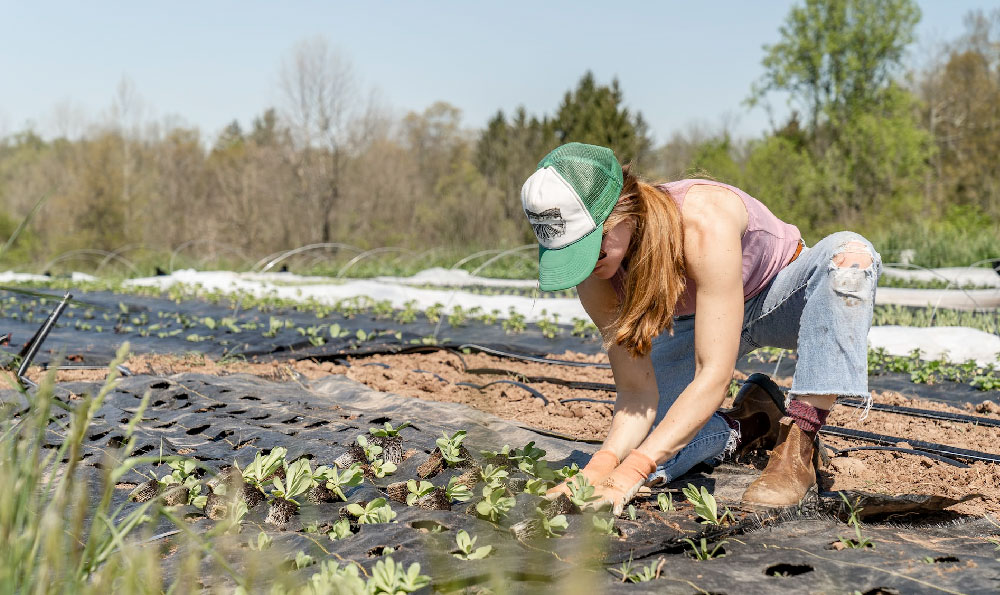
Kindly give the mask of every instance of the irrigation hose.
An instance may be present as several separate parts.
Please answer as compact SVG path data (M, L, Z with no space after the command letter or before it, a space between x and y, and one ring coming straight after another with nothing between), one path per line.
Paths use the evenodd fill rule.
M823 434L864 441L886 446L893 446L905 442L915 449L956 459L975 462L979 461L1000 464L1000 455L959 448L941 444L890 436L835 426L825 425L818 431Z
M863 446L843 449L836 449L829 447L834 453L834 456L839 456L850 452L863 451L889 451L922 456L959 468L969 468L969 465L951 458L920 450L889 446Z

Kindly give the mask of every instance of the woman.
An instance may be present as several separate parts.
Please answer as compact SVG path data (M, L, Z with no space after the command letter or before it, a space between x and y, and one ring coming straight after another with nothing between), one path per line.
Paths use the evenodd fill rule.
M867 239L848 231L833 234L806 249L797 228L776 218L763 204L736 188L710 180L687 180L654 186L641 181L606 148L570 142L549 153L521 189L522 205L539 241L539 282L543 291L576 287L582 304L602 332L618 393L609 435L581 473L597 488L596 494L618 514L644 483L673 480L696 464L757 446L773 450L763 474L747 488L742 501L750 507L796 506L815 484L814 438L838 396L870 397L867 387L867 341L881 259ZM786 412L779 392L767 378L745 386L731 411L717 412L727 392L737 358L764 345L798 350L798 360ZM550 490L550 496L568 490L564 484Z

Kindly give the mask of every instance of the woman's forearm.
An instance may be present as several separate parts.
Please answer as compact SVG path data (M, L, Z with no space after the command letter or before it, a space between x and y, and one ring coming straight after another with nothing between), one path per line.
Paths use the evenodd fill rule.
M675 455L693 439L722 403L725 397L726 382L703 375L697 375L671 406L664 417L648 436L637 446L638 450L658 463L662 463Z
M602 447L615 453L619 460L623 459L635 448L643 442L654 422L658 400L658 393L654 387L653 391L648 390L636 392L630 391L619 391L612 420L611 427Z

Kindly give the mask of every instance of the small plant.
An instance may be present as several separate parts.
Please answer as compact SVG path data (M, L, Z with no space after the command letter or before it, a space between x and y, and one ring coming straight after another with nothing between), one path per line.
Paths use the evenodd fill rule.
M452 327L460 327L465 325L467 321L467 314L460 305L455 305L452 310L452 313L448 315L447 320L448 324Z
M331 529L327 534L330 539L334 541L348 537L352 534L349 520L345 518L341 519L334 523Z
M460 560L473 560L485 558L492 552L493 546L487 545L477 548L474 547L478 537L469 535L465 530L460 530L455 537L459 552L452 555Z
M630 582L635 583L651 581L659 577L659 570L662 566L664 562L662 558L657 561L653 561L647 566L640 566L638 572L634 571L634 567L631 554L629 560L625 562L617 569L610 570L617 573L621 576L621 582Z
M501 325L504 331L509 334L517 334L523 332L526 328L526 320L525 316L517 312L513 306L509 308L508 318L502 321Z
M572 503L581 509L585 507L589 504L600 499L594 495L595 489L589 482L585 476L578 473L568 485L570 493L569 498Z
M546 515L542 509L536 507L536 511L540 518L540 523L546 538L552 538L561 536L556 530L557 529L564 531L568 528L568 523L565 515L561 514L557 515L550 519Z
M592 525L599 533L609 535L614 534L615 517L611 516L606 517L598 515L592 516Z
M258 452L251 464L241 471L244 480L250 483L259 489L263 489L264 483L284 464L284 457L287 451L284 447L275 447L265 456ZM240 470L237 464L236 469Z
M314 558L304 552L298 551L294 559L294 565L297 570L300 569L305 568L314 564Z
M694 507L695 512L703 520L699 521L703 524L721 525L728 519L733 520L732 514L727 508L720 518L718 514L718 505L713 495L703 486L699 489L689 483L682 491L686 498Z
M431 306L425 309L425 315L430 323L436 323L440 321L442 313L444 309L444 305L440 303L436 303Z
M382 478L393 473L397 470L397 466L393 463L385 461L381 459L376 459L369 465L374 476L378 478Z
M529 494L540 495L544 495L549 488L551 484L549 481L541 478L534 478L526 482L523 492Z
M708 547L706 538L700 538L700 546L690 539L686 538L683 540L692 546L692 557L698 560L710 560L714 558L721 558L727 555L724 553L718 553L728 541L722 541L710 550Z
M472 498L472 493L468 486L462 483L459 483L457 477L451 477L445 489L446 498L450 501L465 502Z
M390 556L382 560L378 560L372 570L372 575L368 585L369 592L375 595L385 594L390 595L397 595L401 593L410 593L426 587L430 582L430 576L420 575L420 563L414 563L407 569L400 563L396 563Z
M489 463L486 467L481 469L480 472L482 480L490 487L497 487L501 485L504 479L505 479L509 476L508 472Z
M626 510L628 516L631 521L636 521L637 517L637 511L634 505L630 504Z
M672 493L667 493L662 492L657 495L657 502L658 506L662 511L667 512L671 512L676 510L673 500Z
M390 522L396 517L396 513L391 508L384 497L374 499L363 507L359 504L355 503L349 504L345 509L351 514L357 517L359 524L369 524L386 523Z
M443 437L436 440L436 444L448 466L454 466L465 460L461 453L461 444L466 436L466 431L460 430L450 437L442 431Z
M376 437L394 437L398 435L400 430L411 425L409 421L407 421L394 428L389 422L385 422L383 428L370 428L369 433Z
M435 487L431 482L425 481L408 480L406 485L409 492L406 497L406 504L412 506L419 499L433 492Z
M839 543L847 548L854 549L874 548L875 544L869 539L864 537L862 533L861 523L859 514L863 509L863 507L857 507L859 500L852 504L843 492L838 492L848 511L848 526L853 526L855 533L855 539L849 539L838 535Z
M505 488L492 488L486 485L483 489L483 499L476 506L476 510L479 515L495 523L499 521L515 505L515 498L506 496Z
M326 487L336 495L343 501L348 501L343 489L360 485L363 481L363 473L358 463L354 463L348 468L340 472L335 468L323 467L324 471L321 476L326 482Z
M357 438L357 442L362 448L368 461L373 462L384 452L382 447L373 443L369 442L365 436L359 435Z
M264 551L271 548L273 540L266 532L260 530L255 541L250 541L248 544L251 550L258 551Z
M274 488L271 492L272 498L282 499L299 505L294 498L304 493L316 485L308 458L301 458L290 464L284 463L285 475L284 481L279 477L274 477L272 481Z

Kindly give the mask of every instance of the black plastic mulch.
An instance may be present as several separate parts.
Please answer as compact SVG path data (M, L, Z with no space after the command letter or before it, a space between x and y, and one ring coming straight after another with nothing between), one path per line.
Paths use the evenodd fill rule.
M303 504L300 514L282 529L264 523L266 504L258 505L248 514L242 539L253 541L261 528L275 537L275 553L291 557L300 549L320 560L354 561L370 572L385 546L394 547L393 558L406 564L420 561L424 573L434 576L436 589L484 583L499 577L514 592L550 590L558 583L580 580L590 592L626 590L675 593L710 592L767 592L777 588L815 592L973 592L986 592L997 587L1000 567L985 536L998 533L986 524L966 521L939 526L866 525L865 532L876 544L875 549L836 551L828 548L841 536L853 537L853 530L829 516L840 511L840 500L834 494L815 499L803 510L762 516L735 508L740 492L755 477L752 469L727 464L713 470L704 467L670 487L674 490L689 482L705 486L736 513L737 523L723 527L699 524L679 492L671 491L678 510L667 513L656 508L652 496L638 500L636 519L622 518L615 523L619 535L602 539L596 551L583 528L590 520L572 514L566 538L515 540L509 532L510 525L533 515L539 498L521 494L510 517L497 526L466 513L469 504L455 504L450 511L429 511L392 502L398 516L393 524L359 526L357 534L337 542L304 529L312 524L324 529L340 518L341 504ZM534 440L554 466L585 461L596 446L547 436L458 404L427 402L376 392L338 375L304 385L271 382L247 375L216 377L194 373L165 377L139 376L123 379L101 407L86 439L85 466L94 467L114 456L128 422L148 389L152 401L137 429L137 453L173 455L184 451L213 470L236 461L245 466L257 451L284 446L290 459L310 456L313 466L331 463L370 427L409 421L414 425L402 430L405 448L418 451L393 477L364 485L347 494L352 501L377 498L388 481L411 479L405 475L428 456L441 432L469 431L466 444L472 453L508 444L517 447ZM496 551L483 561L457 561L449 555L459 528L479 537L478 545L494 544ZM657 565L663 559L658 581L624 586L612 570L631 558L635 567ZM723 542L726 558L703 561L691 559L685 538L699 542L703 536L711 548ZM57 395L73 404L70 394L96 391L94 383L59 384ZM122 481L138 482L170 472L166 466L140 468ZM196 507L181 507L200 530L211 526ZM54 422L45 446L57 448L63 433ZM893 507L892 498L870 495L866 506ZM0 394L4 401L23 403L19 394L7 390ZM447 528L436 535L423 531L435 522ZM128 489L116 490L116 504L125 500ZM177 556L167 554L167 565L173 573ZM430 480L443 486L446 473ZM305 578L315 571L307 568L297 571ZM160 540L166 547L176 538Z

